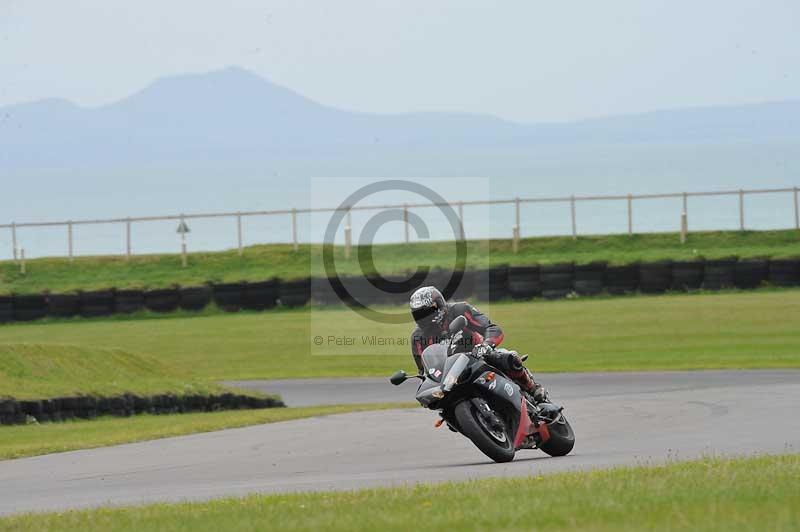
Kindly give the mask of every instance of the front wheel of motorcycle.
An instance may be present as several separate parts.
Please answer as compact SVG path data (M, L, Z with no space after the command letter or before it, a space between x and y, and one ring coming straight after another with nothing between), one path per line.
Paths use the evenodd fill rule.
M547 441L539 446L540 449L550 456L564 456L571 452L574 446L575 440L574 432L570 424L564 415L559 413L558 417L547 425L550 437Z
M455 405L454 414L462 433L468 438L487 456L496 462L509 462L513 460L515 453L513 442L506 428L502 431L491 428L471 401L467 400Z

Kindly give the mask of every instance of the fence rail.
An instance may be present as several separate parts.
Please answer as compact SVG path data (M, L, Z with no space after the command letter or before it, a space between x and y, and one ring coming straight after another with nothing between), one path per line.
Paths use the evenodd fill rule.
M515 253L521 236L521 205L543 203L567 203L570 207L572 237L577 239L577 202L625 201L627 211L627 231L629 235L634 234L633 203L638 200L669 199L682 199L681 227L682 239L687 235L688 198L731 196L739 196L739 230L746 230L746 215L745 198L749 195L774 194L793 194L794 228L800 230L800 186L788 188L743 189L735 190L639 194L593 195L579 195L544 197L520 197L498 200L468 200L445 203L420 203L386 204L322 208L294 208L273 210L214 212L116 218L31 222L0 224L0 229L11 230L13 259L17 261L22 253L18 246L17 229L26 228L65 227L67 234L67 257L72 258L74 254L73 237L73 227L82 225L125 224L125 255L130 258L133 254L131 228L134 223L230 218L236 220L238 251L243 252L242 218L264 216L291 216L292 244L297 251L298 245L297 214L330 213L341 211L366 211L392 209L403 209L407 216L407 210L449 206L457 207L461 225L461 239L464 239L464 208L471 206L500 205L515 205L515 226L511 229ZM406 223L405 242L409 242L409 231ZM350 239L346 237L346 247L350 247Z

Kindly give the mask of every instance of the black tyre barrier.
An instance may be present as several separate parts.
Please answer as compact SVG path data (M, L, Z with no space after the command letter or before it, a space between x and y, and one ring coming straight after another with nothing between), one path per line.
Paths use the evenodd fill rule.
M243 283L224 283L213 285L213 298L216 304L225 311L232 312L240 310L242 306L243 290Z
M597 295L603 292L605 288L605 272L607 268L607 264L603 262L594 262L589 264L575 265L574 282L574 289L577 294L585 296Z
M145 301L144 294L141 290L117 290L114 294L114 308L116 313L121 313L125 314L139 311L143 309Z
M573 263L559 263L557 264L542 265L540 268L540 277L542 288L542 296L546 299L558 299L563 298L570 294L573 290L575 268Z
M307 304L311 296L311 280L307 278L305 279L286 282L281 282L278 286L278 298L281 305L288 307L301 307Z
M735 286L742 289L753 289L758 287L767 281L769 269L769 261L761 259L745 259L737 262L735 268Z
M608 293L614 295L620 295L632 293L637 291L639 287L639 264L629 264L623 265L607 266L605 273L605 286Z
M0 323L6 323L14 321L13 302L13 296L0 296Z
M13 297L14 317L15 321L30 321L40 319L46 316L47 310L47 302L45 296L41 295L16 295Z
M245 283L243 287L242 306L249 310L263 310L275 307L278 297L278 283L276 279L272 279L267 281L250 283Z
M179 289L179 307L182 309L192 311L198 311L204 309L211 302L212 296L212 290L210 286L199 286L195 287L183 287Z
M385 303L386 294L381 290L370 283L368 278L363 276L347 276L340 278L342 284L346 290L348 295L347 299L357 302L364 305L375 305Z
M776 259L770 261L768 279L771 284L777 286L800 286L800 259Z
M707 290L717 290L734 287L736 278L736 268L737 258L725 258L721 259L707 260L705 266L703 288Z
M100 291L80 292L81 306L81 315L85 317L92 317L107 316L112 314L114 309L114 295L112 290L104 290Z
M475 295L478 300L493 302L508 299L510 295L508 288L508 265L493 267L487 270L477 271L475 279Z
M671 267L673 262L669 261L660 261L658 262L643 263L639 265L639 288L642 293L663 293L670 289L672 282Z
M671 289L677 291L688 291L699 290L703 284L705 269L705 263L702 261L675 261L672 265L672 278Z
M475 291L477 273L472 270L467 270L460 273L454 273L454 275L461 275L461 281L454 289L452 294L444 294L447 299L457 301L461 301L469 299L474 295Z
M542 295L542 286L540 278L540 266L517 266L515 267L510 267L508 271L508 288L510 296L515 299L528 299Z
M144 299L145 307L149 310L162 313L175 311L179 307L180 297L179 292L177 288L170 288L168 289L161 289L149 290L144 293Z
M47 298L48 307L47 312L47 316L62 318L70 318L79 315L81 310L81 302L79 294L50 294Z
M328 278L312 278L311 283L311 298L317 303L323 305L329 305L339 303L339 298L332 287L331 282Z
M0 399L0 424L6 425L27 423L32 418L39 422L51 422L75 419L92 419L96 417L109 415L120 417L146 413L155 414L165 414L191 412L204 412L231 409L253 409L286 407L281 399L269 397L264 398L228 393L217 395L191 395L179 396L168 394L149 396L141 396L130 394L108 397L96 397L86 396L64 397L42 400L32 400L20 401L10 398Z

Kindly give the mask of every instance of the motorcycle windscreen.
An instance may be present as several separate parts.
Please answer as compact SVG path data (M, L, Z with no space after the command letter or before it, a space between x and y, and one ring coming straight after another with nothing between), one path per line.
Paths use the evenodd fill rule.
M436 344L428 346L423 352L422 357L423 366L427 377L437 382L441 382L445 372L445 363L447 359L447 347L443 344Z
M462 354L448 358L445 364L444 377L442 388L446 393L451 390L455 384L459 383L459 378L468 367L470 361L469 357L463 354Z

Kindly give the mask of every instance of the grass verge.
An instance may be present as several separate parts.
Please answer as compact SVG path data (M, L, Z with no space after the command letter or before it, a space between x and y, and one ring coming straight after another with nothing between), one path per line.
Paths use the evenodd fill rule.
M102 418L90 421L74 421L33 425L0 427L0 460L99 447L205 432L326 415L375 410L410 407L415 405L402 403L398 404L371 404L269 409L171 415L143 415L126 418Z
M554 302L526 302L479 305L506 333L504 345L531 354L529 365L534 371L610 371L730 368L800 368L800 330L792 316L800 316L800 290L770 291L566 300ZM275 312L209 315L195 318L168 317L132 320L81 320L66 322L16 324L0 327L0 342L35 343L57 350L64 344L88 350L118 349L159 360L172 373L192 382L269 378L353 376L385 376L399 368L413 368L407 339L411 329L409 324L383 324L366 320L347 309L300 309ZM328 336L353 339L354 346L327 343ZM392 344L369 346L372 337L398 340ZM325 342L321 347L314 346L314 336L321 336Z
M0 293L70 292L106 288L158 288L178 284L188 286L209 282L262 280L275 276L287 279L303 278L320 272L312 271L312 265L321 265L321 245L304 245L295 253L290 244L248 246L241 258L236 250L190 254L188 267L182 269L180 255L151 255L135 257L128 261L123 257L78 257L71 261L64 258L47 258L27 260L27 275L20 275L18 266L11 261L0 261ZM712 258L736 255L743 257L792 257L800 255L800 233L793 230L776 231L728 231L691 233L688 243L682 246L677 233L626 235L584 236L574 240L570 237L545 237L522 239L518 253L513 253L511 240L477 240L468 242L467 265L475 269L502 264L514 265L571 261L582 263L601 260L616 263L628 263L642 260ZM415 271L419 265L419 257L425 257L425 264L431 267L452 268L455 255L455 242L420 242L409 244L374 245L373 252L376 269L384 274ZM362 274L357 253L345 260L342 247L335 248L336 266L340 274Z
M0 397L6 395L19 399L42 399L60 396L81 395L119 395L126 392L144 395L154 395L159 393L190 394L208 394L222 391L221 386L197 379L184 378L175 370L150 356L130 353L114 347L102 348L87 342L83 345L24 344L0 344Z
M407 530L415 523L424 523L425 528L455 530L600 530L797 530L800 525L800 490L796 489L800 471L800 456L794 455L733 459L712 459L654 467L639 467L515 479L497 479L349 492L256 496L240 499L223 499L204 503L170 504L21 516L0 520L0 528L19 531L76 530L96 529L120 531L221 530Z

